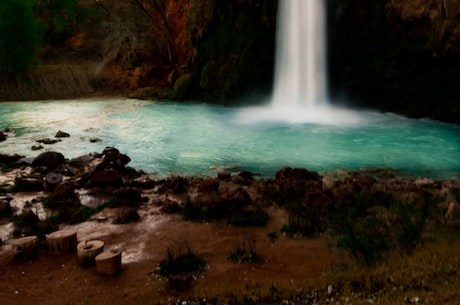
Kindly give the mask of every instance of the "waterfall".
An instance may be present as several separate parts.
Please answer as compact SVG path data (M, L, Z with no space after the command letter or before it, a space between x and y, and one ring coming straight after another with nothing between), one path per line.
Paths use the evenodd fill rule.
M249 107L238 113L237 120L242 123L279 122L293 124L307 124L346 125L359 123L362 119L360 113L343 108L332 106L329 102L327 83L326 13L326 0L279 0L279 9L277 37L274 91L269 104L261 107Z
M326 48L326 27L325 0L280 0L279 5L276 64L275 69L275 83L272 103L278 106L292 105L313 107L327 103Z

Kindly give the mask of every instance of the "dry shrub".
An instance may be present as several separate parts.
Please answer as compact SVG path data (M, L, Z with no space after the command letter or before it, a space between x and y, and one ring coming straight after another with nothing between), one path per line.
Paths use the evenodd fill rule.
M94 94L95 90L104 82L94 71L93 67L89 65L42 65L28 75L5 81L0 83L0 100L26 100L47 99L72 98Z

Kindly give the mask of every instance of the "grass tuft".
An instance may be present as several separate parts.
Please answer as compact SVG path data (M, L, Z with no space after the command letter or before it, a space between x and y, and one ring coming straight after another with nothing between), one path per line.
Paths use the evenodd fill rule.
M159 264L157 272L160 275L166 277L172 275L190 275L198 273L204 270L207 264L205 260L194 252L186 241L185 243L180 244L175 247L168 247L167 251L166 256Z

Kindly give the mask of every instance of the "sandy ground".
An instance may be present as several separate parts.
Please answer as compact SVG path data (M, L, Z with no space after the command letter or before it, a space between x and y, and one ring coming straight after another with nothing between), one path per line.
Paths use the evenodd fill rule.
M76 229L78 241L97 239L105 242L105 249L116 248L122 249L122 272L115 276L103 276L96 273L95 267L82 267L78 265L76 253L62 256L51 256L44 251L40 252L37 258L30 261L19 261L12 258L9 244L0 247L0 305L20 305L115 304L153 304L157 302L166 301L172 296L170 292L164 290L166 280L152 274L158 264L165 256L167 249L187 242L195 252L203 257L209 265L206 271L193 281L192 287L185 295L207 295L269 287L273 285L281 287L299 287L306 278L317 275L331 264L331 255L325 239L288 239L279 234L279 238L273 243L266 234L279 230L281 226L287 222L287 215L280 209L274 208L268 209L271 219L267 227L259 228L235 228L219 222L198 224L182 221L178 215L166 215L160 212L157 207L146 205L139 210L141 221L135 224L119 225L112 224L113 210L104 210L87 222L73 226L62 227ZM235 248L237 243L246 240L256 240L256 252L264 257L263 262L255 265L231 263L227 259L228 254ZM103 222L100 216L108 217Z

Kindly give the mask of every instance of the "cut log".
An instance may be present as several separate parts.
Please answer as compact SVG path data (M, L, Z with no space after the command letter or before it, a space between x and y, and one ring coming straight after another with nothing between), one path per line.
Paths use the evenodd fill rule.
M37 253L37 236L29 236L21 238L11 241L11 244L14 258L18 259L27 260L36 257Z
M101 253L103 252L104 246L104 242L103 242L99 240L93 240L89 241L83 241L79 243L77 247L77 251L78 263L82 266L90 266L95 264L95 257Z
M75 252L77 247L77 235L75 231L71 230L61 230L52 233L46 236L46 241L49 255L60 255Z
M51 172L46 175L44 179L43 186L46 192L47 191L51 191L55 189L57 185L63 181L63 176L60 174Z
M121 261L122 251L120 250L114 249L112 250L106 251L96 256L95 260L96 262L96 270L98 274L107 275L115 275L121 271Z

